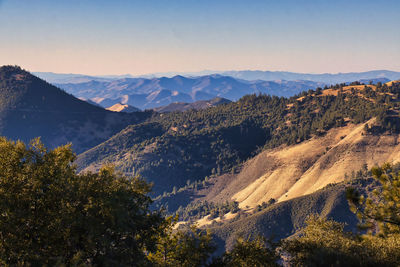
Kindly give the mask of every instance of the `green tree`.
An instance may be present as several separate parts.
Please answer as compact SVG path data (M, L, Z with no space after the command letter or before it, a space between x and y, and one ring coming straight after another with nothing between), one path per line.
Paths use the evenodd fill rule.
M233 266L252 267L256 266L263 267L269 267L278 266L277 261L279 258L276 252L271 244L266 242L265 238L260 236L252 240L246 240L242 238L238 238L232 250L227 252L223 255L222 260L215 260L219 263L213 265Z
M307 221L307 225L303 230L301 236L296 238L285 240L282 245L281 250L287 256L290 266L372 266L400 266L400 235L394 235L384 238L369 235L365 236L360 236L344 231L344 224L318 217L319 216L311 216Z
M368 197L360 194L355 188L347 188L347 197L352 211L356 213L360 220L362 227L376 230L379 234L384 235L395 233L400 233L400 175L394 171L392 165L388 163L386 163L379 167L373 167L371 170L373 177L381 186L374 190L372 195Z
M75 156L69 145L47 150L37 138L27 146L21 142L12 142L0 137L0 265L38 266L62 264L71 265L77 264L101 266L128 266L145 264L146 258L145 251L155 250L155 239L165 222L158 212L149 212L151 200L147 195L151 187L137 176L129 179L114 172L112 167L103 168L97 173L77 173L73 163Z
M215 247L212 241L212 236L210 232L201 230L193 225L184 230L178 230L174 229L176 219L169 218L169 228L164 232L160 233L157 243L157 250L153 253L149 253L148 257L154 266L173 266L188 267L205 266L212 253L215 251Z

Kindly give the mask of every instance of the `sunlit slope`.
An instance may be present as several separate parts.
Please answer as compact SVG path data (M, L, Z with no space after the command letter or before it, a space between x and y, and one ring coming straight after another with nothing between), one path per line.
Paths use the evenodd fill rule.
M332 129L324 137L315 137L308 141L295 145L266 150L247 162L241 172L232 178L222 190L217 193L213 192L215 201L220 196L224 196L228 199L240 202L240 207L245 208L246 206L253 207L272 198L281 201L287 200L312 193L332 183L342 182L347 174L348 178L355 172L362 168L365 163L369 166L387 161L394 162L400 161L400 147L398 143L398 134L387 134L375 135L365 132L365 123L356 125L352 124ZM371 119L367 124L372 125L376 119Z

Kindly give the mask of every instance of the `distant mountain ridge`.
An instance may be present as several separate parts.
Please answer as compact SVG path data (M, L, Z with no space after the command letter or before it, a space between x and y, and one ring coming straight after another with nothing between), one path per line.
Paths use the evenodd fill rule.
M134 77L128 74L124 75L112 75L96 76L80 74L66 74L62 73L44 72L32 72L32 74L48 82L53 84L60 83L79 83L93 81L110 81L115 79L128 78L132 78Z
M149 79L139 78L128 78L110 81L93 81L82 83L56 84L59 87L79 98L89 99L104 107L108 107L118 103L131 105L144 110L168 105L175 102L182 102L189 103L201 100L208 100L217 97L225 98L232 101L237 100L241 97L248 94L257 94L261 93L265 94L281 96L291 96L302 91L324 86L326 84L307 81L248 81L236 79L228 76L214 75L207 75L209 76L191 77L175 76L171 78L166 77Z
M201 100L208 100L216 97L220 97L235 101L246 94L265 94L289 97L304 91L333 84L359 81L366 84L379 82L383 83L400 78L400 72L380 70L357 73L320 74L308 74L273 71L230 71L198 76L194 75L190 76L177 75L170 77L134 78L130 75L112 76L90 76L70 74L38 73L44 78L77 97L92 101L103 107L107 108L117 103L126 104L142 109L151 109L177 102L191 103ZM209 73L205 71L197 74Z
M239 70L223 71L203 70L205 71L191 72L166 72L152 73L144 75L140 75L134 76L129 74L119 75L104 75L98 76L78 74L67 74L48 72L34 72L33 74L51 83L78 83L86 81L87 82L92 80L96 81L113 80L127 78L145 78L149 79L165 77L170 78L177 76L197 77L217 74L225 76L229 76L250 81L255 80L263 80L267 81L282 80L294 81L297 80L305 80L330 84L374 79L379 78L386 78L390 80L395 80L400 79L400 72L387 70L374 70L362 72L334 73L301 73L284 71L250 70Z
M229 76L240 79L251 80L291 80L289 81L298 80L306 80L316 82L321 82L329 84L333 84L340 83L363 80L369 80L379 78L386 78L390 80L395 80L400 78L400 72L391 71L387 70L378 70L363 72L338 73L334 74L329 73L317 74L298 73L281 71L254 71L248 70L246 71L231 71L223 72L220 74Z

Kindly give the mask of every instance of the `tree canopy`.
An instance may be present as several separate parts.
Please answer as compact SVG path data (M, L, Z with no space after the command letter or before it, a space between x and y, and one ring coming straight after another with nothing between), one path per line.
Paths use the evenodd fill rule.
M32 141L28 146L21 142L12 142L0 137L0 259L1 265L28 265L37 266L61 264L71 265L76 264L103 266L126 266L139 265L146 262L146 251L154 251L158 232L166 224L160 213L148 210L151 200L147 195L151 187L138 177L128 178L117 173L110 167L103 168L97 173L86 173L78 174L72 162L76 158L69 145L47 150L38 139Z

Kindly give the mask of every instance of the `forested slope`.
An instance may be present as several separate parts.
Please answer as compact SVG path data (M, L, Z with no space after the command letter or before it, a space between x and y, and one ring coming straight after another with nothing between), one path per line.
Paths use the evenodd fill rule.
M79 153L104 141L130 124L142 121L150 116L150 113L119 114L105 110L78 99L71 95L15 66L4 66L0 68L0 134L12 139L19 139L27 142L35 137L41 137L45 144L52 147L72 142L74 150Z
M107 141L79 156L77 162L81 170L93 170L105 163L113 163L120 170L126 173L139 172L149 181L154 182L155 194L181 187L194 181L203 180L205 176L216 175L229 172L235 172L244 161L263 150L281 146L298 144L313 137L325 135L329 129L354 124L363 123L376 116L376 124L368 130L372 133L395 132L399 129L399 84L371 86L360 85L357 83L350 86L338 85L329 89L304 92L300 95L290 98L282 98L263 95L251 95L243 97L239 101L203 110L194 110L183 112L176 112L155 116L143 123L130 126Z

